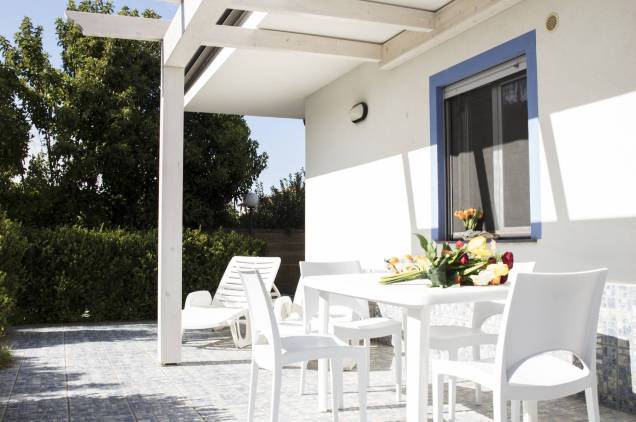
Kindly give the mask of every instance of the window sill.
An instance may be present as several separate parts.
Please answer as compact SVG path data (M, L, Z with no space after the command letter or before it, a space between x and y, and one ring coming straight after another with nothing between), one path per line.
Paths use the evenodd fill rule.
M503 237L499 236L501 237L494 239L497 243L538 243L538 239L525 236L509 236ZM435 242L440 243L453 243L459 240L465 241L461 238L456 238L454 239L445 239L435 240Z

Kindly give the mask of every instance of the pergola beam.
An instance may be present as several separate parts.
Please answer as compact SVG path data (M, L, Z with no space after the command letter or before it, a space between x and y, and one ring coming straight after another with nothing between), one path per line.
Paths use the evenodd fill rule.
M425 32L433 30L434 18L434 12L402 6L358 0L229 0L229 7L234 9L305 16L317 16L350 21L353 23L358 22L364 22L394 26L402 30Z
M227 5L227 1L211 0L185 0L179 8L175 16L172 20L164 38L163 64L167 66L181 67L185 67L199 47L202 45L201 39L201 35L206 28L216 26L218 20L225 10Z
M139 17L113 15L65 10L66 17L80 26L84 35L90 36L128 39L144 41L161 41L171 22L164 20Z
M392 69L434 47L509 8L523 0L454 0L435 13L434 31L426 33L406 31L384 43L382 54L381 68L387 70Z
M202 44L209 46L249 49L263 49L281 51L291 51L344 58L370 62L379 62L381 58L381 45L372 43L310 35L269 30L251 29L229 26L214 25L206 28L202 34Z

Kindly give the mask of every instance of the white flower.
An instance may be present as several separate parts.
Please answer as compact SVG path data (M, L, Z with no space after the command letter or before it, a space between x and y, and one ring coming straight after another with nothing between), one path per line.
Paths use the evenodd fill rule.
M474 284L480 286L487 286L491 280L495 278L495 273L491 270L485 270L481 272L476 276L473 276L472 279Z

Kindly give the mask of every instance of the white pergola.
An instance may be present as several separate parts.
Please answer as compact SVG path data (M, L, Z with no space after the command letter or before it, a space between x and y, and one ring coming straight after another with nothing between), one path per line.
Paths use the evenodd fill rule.
M373 62L383 69L390 70L448 39L521 1L519 0L385 0L380 2L360 0L168 0L180 5L171 21L133 17L66 11L67 16L82 28L84 35L162 42L160 133L158 283L158 359L161 364L178 364L181 360L182 250L183 142L185 102L195 95L184 91L184 76L186 67L201 46L211 46L231 49L264 51L273 55L281 52L344 60L355 65L366 62ZM321 27L302 31L267 29L258 26L266 14L286 17L290 28L298 27L299 23L322 21ZM227 9L246 11L254 14L239 26L232 26L215 24ZM303 117L303 110L289 111L281 107L281 112L255 111L263 115ZM229 108L225 112L249 114L252 109L246 105L244 109ZM209 110L201 110L202 106L195 111L224 112L221 105ZM315 87L309 87L296 95L309 95ZM234 83L242 84L241 76L234 76ZM324 85L326 80L318 78L316 83ZM356 28L366 29L356 36ZM214 60L208 67L215 66Z

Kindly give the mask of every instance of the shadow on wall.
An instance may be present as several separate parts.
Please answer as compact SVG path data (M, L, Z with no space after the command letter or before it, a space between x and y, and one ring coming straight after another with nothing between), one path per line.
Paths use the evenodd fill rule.
M577 104L541 117L541 184L542 238L537 242L510 245L519 261L537 261L537 271L565 271L609 267L609 281L636 282L632 269L616 251L616 245L631 244L636 228L636 196L629 194L633 189L629 160L636 155L636 121L625 114L636 107L636 91L586 104ZM429 232L435 225L432 157L436 153L428 146L404 151L387 140L366 140L369 147L356 154L342 154L332 157L329 151L314 159L311 176L307 180L307 219L307 259L319 260L363 258L365 267L390 255L419 252L419 245L412 232ZM389 143L380 149L384 155L379 157L374 144L381 142ZM429 135L422 132L422 144Z

